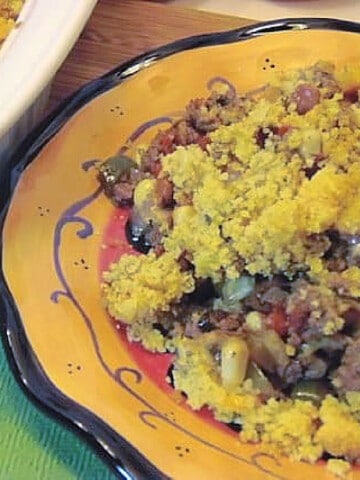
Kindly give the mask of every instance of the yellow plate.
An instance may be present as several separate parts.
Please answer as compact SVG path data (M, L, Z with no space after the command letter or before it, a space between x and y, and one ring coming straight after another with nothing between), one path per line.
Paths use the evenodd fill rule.
M66 418L93 437L115 469L126 478L223 479L330 479L323 463L312 465L292 462L285 458L276 459L264 453L261 446L242 444L234 433L218 426L206 414L198 415L186 407L164 382L166 366L159 357L148 357L137 347L130 347L105 314L100 297L100 269L127 247L123 230L125 212L115 210L99 191L94 166L96 161L113 155L129 141L146 142L159 127L180 112L191 98L207 95L211 80L231 82L239 91L247 91L268 83L276 71L309 65L322 58L338 65L360 60L360 30L357 24L327 20L299 20L293 19L258 25L235 31L186 39L145 55L119 68L84 88L46 123L29 141L31 146L14 157L10 181L3 189L3 206L11 195L9 206L4 207L2 258L2 297L10 346L22 380L32 394L54 413ZM355 468L353 479L360 478Z

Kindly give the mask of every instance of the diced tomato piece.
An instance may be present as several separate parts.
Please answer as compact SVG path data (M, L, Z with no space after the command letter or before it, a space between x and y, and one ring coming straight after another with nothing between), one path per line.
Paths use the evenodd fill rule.
M305 327L307 323L310 312L308 309L300 305L298 308L294 309L288 317L289 328L293 331L297 332L301 332Z
M292 127L288 125L279 125L281 126L274 127L274 134L275 134L281 137L283 136L290 131Z
M314 162L316 163L320 162L326 158L326 155L325 154L321 152L322 153L318 153L315 157Z
M159 244L154 247L154 252L157 258L161 256L164 252L165 254L165 249L163 245L161 244Z
M265 321L266 325L272 329L276 332L282 337L286 335L288 331L288 323L285 311L282 306L275 306L274 308L267 317Z
M174 137L173 135L169 133L163 132L161 136L160 136L158 140L159 142L159 148L161 152L165 155L173 152L175 148L174 141Z
M279 126L269 126L265 128L261 127L256 131L255 136L256 141L257 145L261 148L265 148L265 143L271 132L275 135L282 137L293 128L287 125L281 125Z
M202 136L199 136L199 139L197 141L198 144L202 150L206 150L207 145L211 143L211 139L206 135Z
M354 86L348 89L343 92L344 98L347 101L351 103L356 103L359 99L358 92L360 88L360 86L356 85L358 86Z

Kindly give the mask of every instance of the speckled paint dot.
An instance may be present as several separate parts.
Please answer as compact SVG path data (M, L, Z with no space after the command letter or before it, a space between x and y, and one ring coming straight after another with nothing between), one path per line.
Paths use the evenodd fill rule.
M78 364L77 365L70 362L68 362L67 365L68 368L67 371L69 375L73 375L74 373L79 372L82 370L82 366Z
M190 449L187 447L182 446L180 445L176 445L175 448L176 452L177 450L177 455L180 457L184 457L185 454L189 455L188 454L190 453Z
M85 259L84 258L80 258L80 259L73 262L74 266L81 267L86 270L88 270L90 268Z
M50 209L46 207L40 206L38 206L37 209L38 212L41 217L42 217L50 213Z

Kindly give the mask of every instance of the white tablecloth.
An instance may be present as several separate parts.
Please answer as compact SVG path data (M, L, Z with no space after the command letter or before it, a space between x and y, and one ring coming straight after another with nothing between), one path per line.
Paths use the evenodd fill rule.
M351 20L360 21L360 0L171 0L172 5L185 6L220 13L236 15L261 20L265 20L277 18L309 16L328 17L332 17Z

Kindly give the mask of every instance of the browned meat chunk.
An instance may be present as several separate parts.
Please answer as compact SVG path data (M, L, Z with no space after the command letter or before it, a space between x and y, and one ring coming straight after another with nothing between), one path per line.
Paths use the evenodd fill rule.
M330 247L327 251L325 257L327 264L327 268L331 271L342 272L350 266L360 266L360 239L359 235L347 235L341 234L337 231L334 230L327 233L330 243Z
M336 371L334 376L333 383L335 387L340 393L344 393L347 391L360 391L360 338L358 338L349 345L345 351L340 367Z
M205 310L201 313L197 312L189 317L186 322L185 329L185 335L189 337L195 338L203 333L215 330L220 330L223 332L230 333L239 332L244 320L244 318L241 314L224 312L219 310L218 311L206 312Z
M344 94L344 100L350 103L354 103L358 102L359 98L359 91L360 87L359 86L355 86L344 91L343 96Z
M180 270L183 272L187 271L194 270L194 267L192 263L192 254L184 250L177 260L180 266Z
M289 295L288 291L290 283L285 277L279 276L275 276L271 279L258 280L255 285L255 287L251 294L244 299L243 304L246 310L253 310L265 313L270 313L273 309L273 305L283 305Z
M302 378L302 367L299 361L295 360L290 360L288 364L287 363L285 367L281 366L278 367L277 372L282 381L283 382L287 385L291 385L295 383L301 378Z
M160 131L156 136L147 150L143 153L141 162L143 170L157 176L161 168L160 161L160 156L169 154L173 152L177 146L185 146L193 144L197 144L204 149L210 140L204 135L196 131L189 123L184 120L183 119L164 131Z
M193 127L198 132L204 134L211 132L221 125L228 125L242 119L245 114L245 99L236 95L230 89L229 92L225 94L212 93L210 97L206 99L202 98L198 98L191 101L187 107L185 116L187 123Z
M305 369L304 376L305 379L310 379L310 380L323 378L327 374L328 366L325 360L313 354L306 357L306 363L303 359L302 365Z
M174 205L173 192L173 188L174 186L172 182L164 178L165 179L158 179L156 183L157 196L158 196L157 202L159 207L164 208L172 208Z
M341 89L334 76L334 69L332 65L322 62L318 62L314 67L314 78L316 85L320 88L324 90L322 94L324 98L333 98L334 94L341 91Z
M326 293L316 285L309 284L304 280L297 280L293 285L294 289L288 300L286 308L286 312L289 323L289 337L288 342L295 346L305 343L321 340L324 336L324 329L334 324L334 319L339 318L338 307L338 300L335 294L329 289Z
M233 332L239 329L244 319L239 314L233 313L227 313L222 315L222 319L219 315L217 319L215 317L215 319L219 327L219 329L225 332Z

